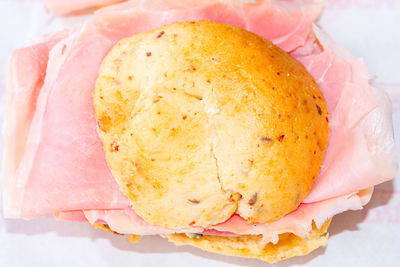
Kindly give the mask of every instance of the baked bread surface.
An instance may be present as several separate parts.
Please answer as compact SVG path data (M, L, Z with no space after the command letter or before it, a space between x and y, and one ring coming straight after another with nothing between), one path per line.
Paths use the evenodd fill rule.
M103 143L107 161L122 191L130 201L136 213L150 224L171 228L194 226L208 227L225 221L236 212L249 222L264 223L274 221L297 208L311 188L319 172L328 142L328 127L329 115L325 101L316 83L307 71L299 62L269 41L240 28L212 21L192 21L172 24L124 39L114 46L102 63L96 83L93 100L99 135Z

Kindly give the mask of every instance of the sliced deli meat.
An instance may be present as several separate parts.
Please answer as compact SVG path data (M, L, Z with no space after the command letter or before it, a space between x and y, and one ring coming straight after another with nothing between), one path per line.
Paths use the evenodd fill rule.
M84 211L80 210L76 210L78 211L66 211L56 212L55 211L54 216L57 220L64 221L70 221L83 222L87 222L88 220L85 215Z
M46 6L50 13L55 14L67 14L77 12L81 12L82 10L94 8L98 8L109 5L124 1L125 0L45 0L45 2Z
M90 109L91 92L81 88L90 88L90 81L85 81L85 75L76 68L80 56L68 57L70 51L68 47L73 39L67 38L56 44L50 52L47 67L43 71L45 76L43 85L38 93L37 101L29 104L35 107L29 134L25 140L14 140L20 130L13 124L13 118L7 118L5 126L5 133L6 143L10 143L10 154L13 155L20 146L16 145L25 143L18 164L10 164L9 160L13 158L6 149L5 162L4 191L5 189L4 210L6 216L28 218L65 210L79 210L86 206L94 208L116 208L127 207L129 203L119 190L104 159L104 155L99 139L94 135L95 129L91 122L95 118ZM34 68L37 62L27 66L23 61L12 60L18 57L18 50L11 59L10 76L15 76L15 71L29 72L29 68ZM31 94L28 87L20 87L16 79L16 87L11 90L16 94L13 99L24 99L27 95ZM17 113L21 110L16 101L11 104L10 109ZM70 88L70 93L55 94L58 88ZM82 69L92 70L91 66L93 60L85 65L79 64ZM34 59L41 58L36 54ZM63 76L64 72L71 76ZM66 118L63 114L69 114Z
M234 215L224 223L213 226L207 229L193 227L182 229L166 229L161 227L148 224L131 209L121 210L97 210L83 211L89 223L100 223L107 224L111 230L120 233L142 235L180 233L198 233L223 236L256 235L263 235L263 241L266 243L271 242L275 244L279 241L279 235L283 233L292 233L303 238L307 238L314 222L318 228L335 215L344 211L351 210L360 210L364 205L368 203L372 195L373 188L368 188L357 193L341 196L310 204L303 203L294 211L280 219L270 223L260 224L252 224L248 223L238 215Z
M310 203L358 191L391 179L395 176L397 169L397 161L393 133L390 100L384 91L373 87L369 82L366 65L359 59L354 58L346 51L333 42L327 34L314 25L313 31L322 49L309 55L295 57L304 64L317 81L327 101L331 116L330 127L330 139L325 159L318 179L314 185L312 190L303 202Z
M263 234L266 241L276 242L277 234L284 232L291 232L305 237L314 222L320 227L327 219L338 213L351 209L359 209L367 203L372 192L371 187L392 178L397 168L395 158L390 102L383 91L370 86L365 65L334 44L325 33L312 24L320 14L321 6L310 1L259 1L252 3L221 1L163 1L163 6L157 1L131 1L101 9L82 28L50 36L41 43L14 51L10 61L8 93L5 128L5 163L3 183L5 217L22 218L31 218L54 212L58 219L108 224L112 230L122 233L143 234L158 234L179 232L223 234L228 235ZM100 64L107 53L120 39L173 22L200 19L213 20L239 26L270 40L299 60L316 80L327 102L330 114L330 137L327 154L320 174L311 192L299 208L278 221L264 225L249 225L241 218L235 215L226 222L208 229L191 228L183 229L165 229L147 224L130 209L129 202L122 194L105 161L102 145L97 135L92 100L92 93ZM23 77L23 73L29 73L30 77Z

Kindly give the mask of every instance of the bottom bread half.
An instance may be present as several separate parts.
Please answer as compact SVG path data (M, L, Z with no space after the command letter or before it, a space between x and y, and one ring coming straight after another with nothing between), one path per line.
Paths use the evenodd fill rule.
M303 238L291 233L284 233L279 235L279 241L275 244L263 242L262 235L247 235L236 237L231 237L204 235L200 238L191 238L184 234L173 234L161 235L178 246L185 245L191 245L206 251L227 255L254 258L266 261L270 263L274 263L281 260L296 256L305 255L326 244L328 237L327 230L332 220L330 218L319 228L313 223L312 229L309 233L309 238ZM119 234L111 230L108 225L98 224L92 224L97 228L116 234ZM132 243L139 242L140 236L136 235L132 235L127 239Z
M312 229L309 233L309 238L302 238L291 233L284 233L279 235L279 241L275 244L269 243L265 244L262 239L262 235L249 235L237 237L230 237L205 235L200 238L191 238L184 234L175 234L163 235L176 245L191 245L206 251L218 253L227 255L254 258L266 261L272 263L295 256L305 255L326 244L328 237L327 230L332 219L329 219L318 229L314 223Z

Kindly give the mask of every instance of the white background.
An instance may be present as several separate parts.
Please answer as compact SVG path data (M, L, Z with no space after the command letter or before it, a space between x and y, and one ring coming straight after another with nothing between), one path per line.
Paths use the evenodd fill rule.
M18 220L4 220L0 214L0 266L94 266L98 267L111 266L270 266L266 263L256 260L223 256L205 252L188 246L178 247L157 236L144 237L138 244L130 244L124 237L112 235L81 223L58 222L50 217L35 219L30 221ZM346 212L335 217L329 230L331 235L326 248L321 248L306 256L293 258L277 264L275 266L400 266L399 256L400 252L400 180L396 179L377 187L371 202L362 211ZM399 137L400 125L400 0L327 0L327 6L319 23L334 39L358 57L363 57L369 68L370 73L376 75L376 81L389 92L393 102L394 110L395 134ZM5 78L7 60L12 49L29 44L30 39L42 34L76 24L86 17L50 18L40 0L0 0L0 94L1 108L4 104ZM0 113L2 119L3 109Z

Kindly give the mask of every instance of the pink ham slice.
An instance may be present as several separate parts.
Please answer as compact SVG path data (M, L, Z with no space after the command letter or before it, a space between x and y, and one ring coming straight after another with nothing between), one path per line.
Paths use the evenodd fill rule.
M322 30L314 25L313 31L324 51L302 56L294 56L304 64L317 81L326 99L331 114L330 131L330 139L327 153L318 179L314 185L312 190L303 202L307 203L314 202L341 195L349 194L386 181L392 179L395 175L397 168L396 154L393 135L390 100L383 91L372 87L368 82L367 69L361 59L355 59L346 51L333 42Z
M17 133L17 127L8 120L5 127L9 133L6 137L6 155L20 154L20 160L9 165L11 159L6 156L5 164L10 166L4 175L4 210L7 217L31 218L49 213L62 212L57 214L60 219L83 219L79 210L84 210L85 218L92 222L101 221L112 225L116 229L123 226L117 219L125 218L125 223L132 223L138 226L135 233L169 233L171 229L157 229L142 222L140 218L133 216L127 200L121 193L105 162L104 153L96 132L91 95L99 66L106 53L121 38L177 21L200 19L215 20L243 27L273 41L299 59L316 79L327 101L331 115L331 137L323 169L314 188L306 200L313 204L302 204L299 209L281 219L288 222L282 224L285 230L304 235L311 225L311 220L318 221L319 215L325 219L345 210L360 208L368 201L363 190L393 177L396 168L390 115L390 105L382 92L369 86L365 67L360 61L342 53L318 28L314 28L315 35L310 35L313 21L318 17L321 7L308 1L281 2L271 1L260 1L255 4L232 5L224 1L207 1L203 4L187 2L164 1L165 4L176 4L175 8L151 6L156 2L147 1L147 6L132 1L103 9L79 31L73 33L44 52L34 52L33 47L25 48L35 54L49 56L47 66L37 71L45 78L43 86L36 90L37 102L27 104L27 109L35 112L32 120L23 118L27 123L31 122L27 137L15 140L12 134ZM264 225L257 226L257 230L247 228L246 223L234 216L228 222L205 231L227 232L240 234L261 232L272 241L276 241L276 234L283 229L269 228ZM9 99L21 99L32 94L33 86L19 91L18 79L10 84ZM10 76L15 77L28 71L28 67L38 63L34 59L29 66L18 60L12 60L10 66ZM8 112L19 113L21 106L8 101ZM305 225L302 233L296 225L302 218ZM198 232L198 229L178 229L171 232L183 231ZM384 139L384 146L380 147L379 138ZM284 27L281 22L286 20L290 21ZM27 144L17 148L17 143Z
M5 113L4 132L4 153L3 174L5 178L3 180L3 187L6 193L5 200L11 213L20 208L22 204L22 199L18 196L23 194L24 186L21 186L21 178L18 171L23 164L22 160L26 150L30 148L26 145L36 107L38 96L42 88L46 74L46 70L49 58L49 51L60 41L70 34L66 31L58 33L46 36L43 40L29 47L15 50L11 55L9 62L9 70L7 83L7 97Z
M68 211L56 212L55 211L54 216L57 220L63 221L67 221L84 222L88 222L88 220L86 216L85 215L84 211L80 210L76 210L78 211Z
M55 45L51 50L43 50L43 57L49 54L49 60L41 73L45 78L44 84L37 93L37 101L29 107L35 111L29 130L29 136L25 139L14 139L21 130L12 122L16 121L25 126L31 121L23 121L17 117L21 108L18 100L25 99L32 94L32 88L21 86L19 80L14 81L10 78L15 101L9 102L10 108L17 115L7 117L6 125L5 144L9 144L5 151L5 165L4 186L5 190L4 199L4 216L28 218L65 210L79 210L85 207L95 209L99 207L108 208L128 208L128 201L119 191L115 181L111 180L111 173L105 161L101 143L95 135L95 126L91 123L94 118L94 114L90 109L91 91L79 89L92 87L84 79L80 80L73 61L77 62L77 58L67 59L68 44L71 40L66 38ZM26 64L25 59L20 57L17 49L11 59L10 70L10 77L19 77L24 82L24 74L30 73L30 69L40 63L41 58L32 50L31 64ZM69 79L62 76L63 71L68 72L75 77L76 84L69 83ZM69 88L70 94L55 94L54 88ZM14 154L22 155L16 165L11 162ZM55 41L51 38L41 45L47 47ZM72 64L65 64L60 72L62 62L72 62ZM18 144L27 144L23 148ZM67 117L62 114L70 113Z
M234 215L227 221L223 223L204 230L202 228L166 229L162 227L148 224L131 209L106 211L108 210L97 210L83 211L89 223L103 223L108 225L113 231L124 234L150 235L159 234L182 233L199 233L211 235L228 236L251 235L263 235L263 241L266 243L271 242L276 244L279 240L279 234L286 233L292 233L303 238L307 238L312 226L313 220L318 228L322 226L326 220L339 213L349 210L359 210L369 201L373 191L372 187L356 193L341 196L310 204L302 203L296 210L280 219L271 223L261 224L247 224L245 220L238 215Z
M349 210L357 210L362 209L363 205L369 202L373 189L369 188L361 191L356 194L351 194L330 199L325 200L317 203L308 204L302 203L296 210L280 219L271 223L261 224L247 224L246 221L236 214L226 222L222 224L213 227L213 229L222 232L226 231L240 235L263 235L263 241L266 243L271 242L275 244L279 241L279 234L286 233L292 233L303 238L308 238L308 235L312 228L313 220L318 228L320 228L326 220L339 213Z
M142 235L166 234L171 233L183 233L187 232L194 233L199 233L203 232L203 228L197 228L189 227L191 228L173 229L166 229L162 227L158 226L151 225L146 222L140 217L131 209L127 209L123 210L91 210L83 211L89 223L107 223L111 230L117 229L116 233L117 232L123 234L134 234L134 233Z
M113 4L124 1L125 0L45 0L45 3L48 10L53 14L67 14L92 8L97 8Z

